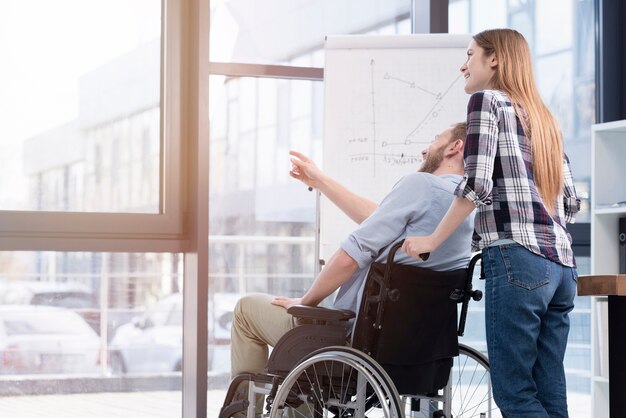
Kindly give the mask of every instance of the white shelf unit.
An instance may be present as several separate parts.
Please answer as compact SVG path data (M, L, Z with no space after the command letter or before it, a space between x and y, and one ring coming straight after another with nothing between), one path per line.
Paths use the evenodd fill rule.
M591 274L618 274L619 262L618 227L619 218L626 217L626 206L615 206L620 202L626 201L626 120L592 125L591 223ZM593 297L591 318L592 338L592 371L592 405L593 417L609 417L608 347L607 322L607 297Z

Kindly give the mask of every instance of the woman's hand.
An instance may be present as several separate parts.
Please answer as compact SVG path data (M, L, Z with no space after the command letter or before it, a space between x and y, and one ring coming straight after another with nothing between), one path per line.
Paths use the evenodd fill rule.
M403 245L400 250L412 257L417 259L420 258L426 260L423 257L436 249L433 244L431 236L416 236L412 237L406 237Z
M303 154L291 150L289 154L297 158L291 158L292 168L289 174L294 178L302 182L310 187L318 189L324 177L324 173L319 169L313 161Z
M284 307L282 308L288 309L292 306L301 304L302 298L294 298L280 297L276 297L271 303L274 305Z

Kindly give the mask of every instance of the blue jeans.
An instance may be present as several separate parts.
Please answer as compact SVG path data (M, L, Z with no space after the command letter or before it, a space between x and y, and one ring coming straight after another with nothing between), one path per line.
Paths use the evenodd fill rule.
M511 418L568 417L566 394L566 386L563 362L569 328L569 313L573 308L573 300L576 293L577 272L575 268L566 267L537 255L515 243L485 248L481 254L485 278L486 333L494 397L504 417Z

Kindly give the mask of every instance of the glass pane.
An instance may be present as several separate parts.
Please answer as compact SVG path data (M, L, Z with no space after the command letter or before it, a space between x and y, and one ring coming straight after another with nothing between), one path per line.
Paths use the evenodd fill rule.
M310 55L313 51L323 49L325 36L335 34L383 33L387 34L410 33L409 14L412 0L388 0L383 2L370 0L316 0L312 1L274 0L260 2L253 0L212 0L210 60L214 61L274 64L286 64L322 67L323 63L310 58L307 64L302 58Z
M461 34L465 33L469 33L469 0L458 0L454 1L450 1L449 4L448 17L449 33L457 33Z
M595 86L594 1L573 2L569 0L555 0L550 2L465 0L451 0L449 12L450 33L475 33L485 29L497 27L511 27L521 32L529 42L534 60L537 81L544 100L559 122L564 135L565 148L571 161L572 169L578 194L582 201L582 210L577 217L577 222L589 222L590 158L591 126L595 121ZM576 306L571 316L571 326L569 343L565 359L568 387L568 398L571 418L590 417L591 365L591 347L589 298L576 298ZM577 257L580 275L589 271L589 257ZM469 29L464 23L469 21Z
M0 54L3 58L0 74L0 210L119 212L155 213L159 211L160 104L160 64L161 2L157 0L106 0L84 2L76 0L0 2Z
M233 309L240 296L254 292L293 297L302 295L312 282L314 274L316 195L290 176L289 150L298 150L321 163L323 88L322 82L255 78L230 78L211 76L211 108L209 224L209 306L210 352L214 359L209 378L209 397L217 400L213 406L209 403L208 416L216 416L229 381L230 371L230 328L233 318Z
M507 0L470 0L471 18L470 20L471 24L470 33L485 29L497 27L506 27L507 19ZM489 10L490 14L478 13L477 10Z
M54 416L75 416L79 406L81 416L103 417L116 416L135 416L168 417L181 416L182 314L183 254L128 253L0 252L0 409L12 412L15 417L40 416L42 411L55 411ZM133 380L140 374L141 380Z
M572 23L574 20L572 14L575 2L563 1L551 1L547 2L536 2L535 18L539 41L536 46L536 53L543 54L564 50L570 50L573 43L573 36ZM569 23L565 24L554 25L554 18L559 15L560 20Z

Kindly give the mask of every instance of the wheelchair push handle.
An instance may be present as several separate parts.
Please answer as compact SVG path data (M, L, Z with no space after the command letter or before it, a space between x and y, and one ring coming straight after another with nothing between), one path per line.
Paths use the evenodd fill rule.
M391 301L397 301L399 298L399 291L396 289L389 289L392 272L392 265L393 267L396 252L401 248L405 241L404 238L391 246L388 253L386 260L385 270L379 296L380 303L378 303L376 319L373 325L377 330L381 328L382 313L384 304L384 300L388 297ZM426 257L421 259L426 260L428 257L429 253Z
M392 264L394 259L396 251L401 248L405 241L404 238L393 245L390 250L387 259L387 264ZM419 254L419 256L422 261L426 261L428 260L430 256L430 252L425 253Z
M405 241L404 239L403 239L392 245L387 256L386 262L385 277L384 276L385 283L389 283L389 279L391 276L391 269L394 262L395 255L397 251L401 248ZM431 253L423 253L425 254L420 254L420 258L425 262L429 257Z

